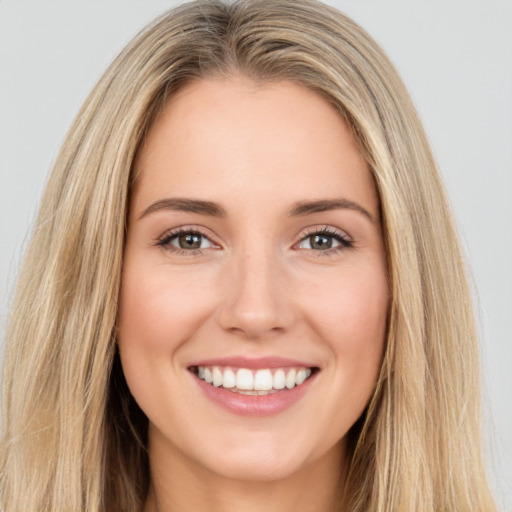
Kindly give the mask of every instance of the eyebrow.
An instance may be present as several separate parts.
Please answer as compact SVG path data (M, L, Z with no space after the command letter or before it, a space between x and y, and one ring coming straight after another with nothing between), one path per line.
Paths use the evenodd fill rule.
M167 198L155 202L145 209L140 216L139 220L148 215L161 210L180 211L188 212L217 217L226 217L226 211L219 205L210 201L199 200L184 198Z
M350 209L361 213L367 217L373 222L375 222L374 217L362 206L354 202L344 198L336 198L334 199L330 199L310 201L303 201L295 203L289 211L289 216L303 216L316 213L339 209Z
M140 216L139 220L155 212L164 210L188 212L222 218L227 216L226 210L221 206L215 202L185 198L165 198L157 201L145 209ZM333 210L340 209L348 209L360 212L372 221L375 221L374 217L364 208L355 202L342 198L330 199L308 201L301 201L294 204L287 213L292 217L301 216Z

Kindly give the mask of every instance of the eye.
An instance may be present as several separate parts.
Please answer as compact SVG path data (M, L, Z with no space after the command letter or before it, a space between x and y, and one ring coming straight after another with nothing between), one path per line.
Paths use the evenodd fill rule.
M353 243L346 234L340 231L334 230L331 228L325 228L321 229L315 229L307 234L299 243L297 246L300 249L306 249L321 252L336 252L345 248L351 247Z
M217 247L206 235L195 229L180 229L168 233L161 239L156 244L170 250L186 252L199 251L203 249L207 249L213 247Z
M200 234L191 232L192 233L185 233L175 236L171 239L169 243L174 246L178 247L181 249L199 249L209 247L211 244L207 238Z
M300 248L310 249L317 250L326 250L340 245L340 242L334 239L334 237L323 234L314 234L316 235L311 235L301 241L299 245Z

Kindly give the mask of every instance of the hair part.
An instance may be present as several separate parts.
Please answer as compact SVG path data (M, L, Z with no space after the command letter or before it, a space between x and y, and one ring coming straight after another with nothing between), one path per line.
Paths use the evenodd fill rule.
M346 501L350 512L495 510L485 479L481 445L477 348L471 300L453 221L432 153L412 102L391 63L369 35L343 14L314 0L241 0L229 5L219 1L190 2L168 12L142 31L109 67L75 119L50 177L20 275L8 328L4 369L3 410L4 426L0 458L2 508L13 512L34 510L141 511L148 487L147 419L128 392L116 350L115 331L129 193L137 176L134 161L147 131L169 97L193 80L241 74L260 84L289 80L310 88L332 103L352 128L375 181L380 200L383 234L386 246L391 299L387 347L377 387L362 419L353 427Z

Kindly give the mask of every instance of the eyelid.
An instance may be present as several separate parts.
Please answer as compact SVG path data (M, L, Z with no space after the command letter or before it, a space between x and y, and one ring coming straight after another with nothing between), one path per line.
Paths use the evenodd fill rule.
M338 237L342 239L346 242L353 242L352 237L345 231L339 228L336 228L330 225L317 225L308 227L299 235L300 237L299 241L303 241L307 237L317 234L326 234L330 236Z

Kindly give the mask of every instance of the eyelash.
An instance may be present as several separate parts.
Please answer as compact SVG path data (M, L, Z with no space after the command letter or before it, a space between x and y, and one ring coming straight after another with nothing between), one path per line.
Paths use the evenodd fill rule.
M328 226L321 228L309 228L301 238L297 245L316 235L324 236L336 240L340 245L336 247L323 250L305 249L314 253L316 257L321 257L333 255L339 252L353 247L354 243L345 233L336 230ZM171 245L171 241L183 234L191 235L195 235L206 239L214 245L218 245L210 239L210 236L195 227L183 227L166 233L162 238L158 239L156 245L179 255L192 256L203 254L204 249L184 249Z

